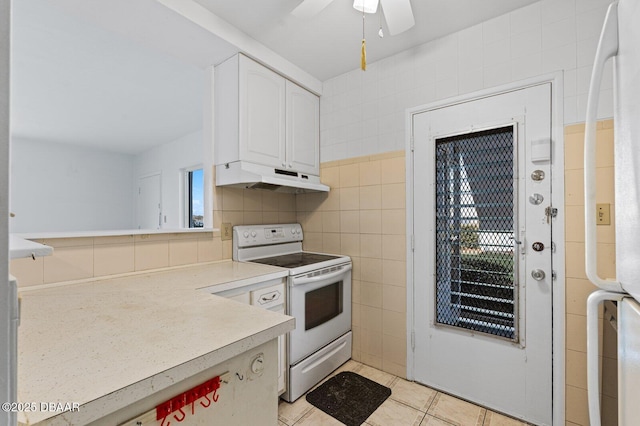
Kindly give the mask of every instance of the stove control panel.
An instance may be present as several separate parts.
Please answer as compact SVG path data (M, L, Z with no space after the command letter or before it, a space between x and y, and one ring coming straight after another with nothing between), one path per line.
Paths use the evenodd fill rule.
M246 247L261 246L294 242L298 242L302 241L303 237L302 229L300 224L296 223L292 224L255 225L234 226L233 231L234 246L241 248Z

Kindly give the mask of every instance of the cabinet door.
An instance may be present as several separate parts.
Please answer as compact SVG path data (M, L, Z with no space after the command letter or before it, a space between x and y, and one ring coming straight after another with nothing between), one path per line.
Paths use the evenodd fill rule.
M296 171L307 174L319 175L319 97L291 82L286 81L287 92L287 159L287 168Z
M239 86L240 108L239 126L240 158L247 161L279 168L285 168L285 79L281 76L246 57L241 55L239 61L239 74L240 82Z

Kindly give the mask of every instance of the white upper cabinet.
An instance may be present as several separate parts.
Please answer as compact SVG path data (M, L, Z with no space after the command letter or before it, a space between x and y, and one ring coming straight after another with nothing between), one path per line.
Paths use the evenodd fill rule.
M267 68L240 54L217 66L215 70L215 145L214 159L216 165L234 162L239 160L304 174L319 175L319 98L315 95Z
M287 80L286 85L286 154L287 168L304 173L317 175L319 171L319 99L316 95Z
M281 76L244 56L240 55L239 66L239 76L240 80L239 91L239 137L240 159L261 164L282 168L286 167L285 149L286 145L285 121L286 115L285 79Z

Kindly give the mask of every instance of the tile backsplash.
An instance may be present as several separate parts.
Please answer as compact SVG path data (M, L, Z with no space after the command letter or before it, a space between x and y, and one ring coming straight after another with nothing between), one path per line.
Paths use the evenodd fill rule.
M20 287L57 283L181 265L213 261L222 259L222 244L218 232L156 234L95 237L42 239L37 241L55 248L53 255L33 260L29 258L12 260L10 264L10 273L17 277Z
M332 188L328 194L314 193L296 195L297 220L302 224L305 233L304 250L330 252L348 255L353 259L353 292L352 299L353 359L402 377L406 377L406 301L405 156L404 150L387 153L322 163L321 168L321 180Z
M566 298L566 374L566 420L568 425L589 426L587 398L586 373L586 298L597 288L588 281L585 273L584 232L584 181L583 177L584 135L584 124L578 124L565 127L565 184ZM611 225L601 225L597 227L598 253L598 271L601 276L611 278L615 277L615 238L614 195L613 120L598 121L596 133L597 142L596 171L598 185L597 192L597 203L611 203ZM606 386L611 383L612 375L603 374L603 393L602 397L603 411L602 425L617 425L617 411L607 408L616 406L616 395L610 390L616 386ZM614 362L615 348L611 348L610 339L606 339L600 364L607 365ZM615 368L608 368L608 372L615 372ZM602 333L603 323L600 319L600 329Z

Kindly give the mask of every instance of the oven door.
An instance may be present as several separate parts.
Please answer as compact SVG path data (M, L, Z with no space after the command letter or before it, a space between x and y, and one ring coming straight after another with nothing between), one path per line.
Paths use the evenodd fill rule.
M290 277L288 303L290 315L296 318L296 328L290 333L289 346L289 364L294 365L306 357L351 330L351 263L346 263L335 267L331 267L305 274Z

